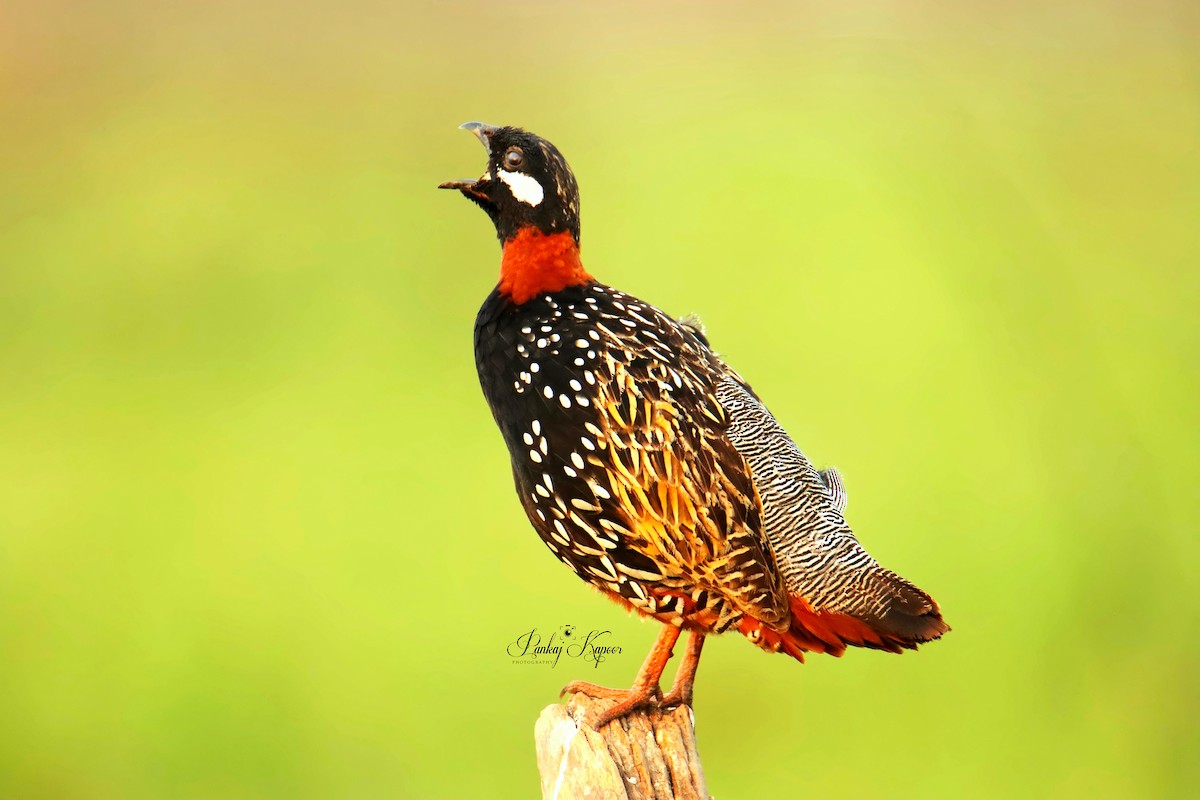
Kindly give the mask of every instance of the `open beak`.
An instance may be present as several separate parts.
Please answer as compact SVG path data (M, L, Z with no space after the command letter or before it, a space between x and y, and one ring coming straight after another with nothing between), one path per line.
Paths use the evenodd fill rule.
M449 181L439 184L437 188L442 189L454 189L462 191L468 191L473 189L478 182L477 180L462 179L462 180Z
M497 131L498 127L476 121L464 123L458 127L469 131L479 139L490 157L491 151L490 137ZM478 184L486 180L486 176L477 180L469 180L469 179L450 181L439 184L438 188L459 190L468 196L478 199L486 199L482 192L476 188Z
M500 129L496 126L494 126L481 122L474 121L464 123L458 127L461 129L468 130L478 138L485 148L490 157L491 152L491 147L490 138Z

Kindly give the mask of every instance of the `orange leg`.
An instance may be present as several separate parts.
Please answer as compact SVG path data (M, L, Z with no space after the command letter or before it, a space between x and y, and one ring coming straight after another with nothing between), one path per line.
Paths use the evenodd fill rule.
M686 650L678 670L670 692L661 701L661 706L666 707L677 705L692 706L694 680L705 636L704 632L690 631Z
M681 631L679 627L667 624L660 633L654 645L642 666L630 690L616 690L581 681L573 681L565 686L559 694L578 693L593 697L617 700L616 704L600 715L591 727L598 729L609 722L634 710L652 705L660 693L659 681Z

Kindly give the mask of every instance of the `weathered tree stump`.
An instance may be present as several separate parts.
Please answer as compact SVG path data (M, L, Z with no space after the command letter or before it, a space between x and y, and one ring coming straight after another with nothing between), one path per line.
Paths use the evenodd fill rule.
M544 709L535 726L536 750L543 800L710 800L695 740L693 715L690 708L682 706L665 711L653 710L633 713L614 721L597 731L579 721L607 709L614 702L575 694L566 705L555 704Z

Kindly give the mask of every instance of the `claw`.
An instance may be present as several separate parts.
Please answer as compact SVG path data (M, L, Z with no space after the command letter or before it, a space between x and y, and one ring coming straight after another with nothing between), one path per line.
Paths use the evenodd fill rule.
M577 693L594 698L614 701L613 705L601 713L589 712L582 721L596 730L614 720L631 712L646 709L655 709L660 707L662 696L661 688L657 686L642 688L635 687L627 690L614 689L580 681L575 681L566 685L560 694Z
M676 688L661 698L658 704L660 708L667 709L681 705L691 707L693 698L690 687L686 690L682 691Z
M568 694L580 693L593 698L620 700L631 694L632 690L617 689L605 687L582 681L572 681L563 687L559 694L560 698Z
M594 729L598 729L610 722L630 712L647 708L658 708L663 702L663 695L659 683L662 672L680 633L680 628L672 625L665 625L630 690L614 689L582 681L571 681L560 692L560 697L570 693L579 693L590 697L614 701L613 705L603 712L595 715L589 713L584 721ZM690 698L690 678L685 683ZM694 676L694 664L688 674Z

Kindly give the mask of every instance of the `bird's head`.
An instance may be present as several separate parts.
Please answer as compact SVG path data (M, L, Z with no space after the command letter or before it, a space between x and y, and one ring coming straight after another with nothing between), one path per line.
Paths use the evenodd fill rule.
M473 133L483 144L489 156L485 173L477 180L461 180L442 183L439 188L456 189L484 209L492 220L502 243L510 242L521 230L534 229L545 235L569 233L577 247L580 234L578 185L566 160L553 144L520 128L491 126L480 122L467 122L460 127Z

